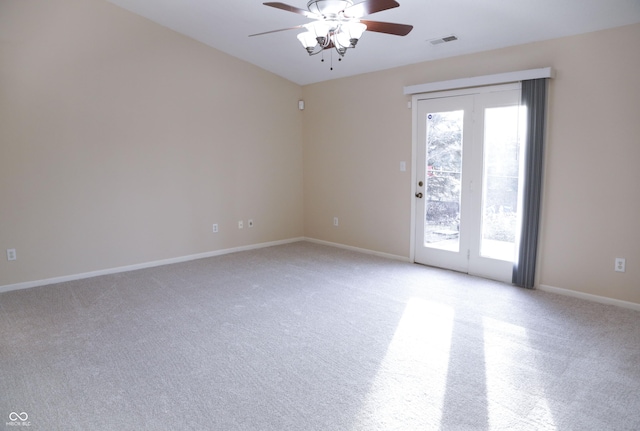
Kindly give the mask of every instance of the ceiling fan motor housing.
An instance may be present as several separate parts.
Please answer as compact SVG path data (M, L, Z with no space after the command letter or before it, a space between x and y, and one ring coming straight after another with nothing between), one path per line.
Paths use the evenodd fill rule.
M337 17L339 13L343 11L354 4L351 0L310 0L307 5L308 10L313 13L329 18L333 18Z

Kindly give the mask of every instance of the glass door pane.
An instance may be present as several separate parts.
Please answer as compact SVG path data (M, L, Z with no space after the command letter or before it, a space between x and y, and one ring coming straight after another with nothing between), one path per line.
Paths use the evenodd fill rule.
M518 198L520 166L523 130L523 126L519 120L519 114L521 108L517 105L500 107L486 108L484 114L484 146L482 204L482 216L480 256L513 262L515 254L515 247L518 224Z
M458 252L460 248L460 220L461 198L463 130L464 109L454 111L429 113L427 117L426 140L427 151L425 176L426 208L426 216L424 234L424 246L426 247Z

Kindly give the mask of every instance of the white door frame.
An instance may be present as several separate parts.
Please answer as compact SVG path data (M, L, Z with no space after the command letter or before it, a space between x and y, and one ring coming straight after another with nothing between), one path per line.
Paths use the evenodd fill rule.
M411 190L411 202L410 247L409 258L410 262L415 263L416 213L416 199L415 195L417 192L417 149L420 140L418 134L418 122L420 121L418 115L418 103L420 100L479 94L498 91L517 90L521 88L521 82L515 82L506 84L477 87L417 94L412 95L412 131Z

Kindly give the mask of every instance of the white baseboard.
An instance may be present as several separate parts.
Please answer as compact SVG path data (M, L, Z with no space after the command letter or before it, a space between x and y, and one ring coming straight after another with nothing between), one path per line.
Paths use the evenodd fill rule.
M32 281L0 286L0 293L66 282L106 275L119 273L154 267L223 255L238 252L252 250L274 246L297 242L306 240L302 237L237 247L184 256L132 265L125 266L89 272L45 279Z
M374 251L372 250L355 247L342 244L325 241L312 238L305 237L304 240L310 242L318 244L325 245L348 250L363 253L391 259L400 261L409 262L409 258L397 255Z
M83 273L0 286L0 293L78 280L100 276L125 272L183 262L212 257L238 252L252 250L303 241L344 249L348 250L406 262L410 262L410 258L402 256L365 249L306 237L298 237L289 239L248 245L167 259ZM539 290L587 300L600 303L618 306L629 309L640 311L640 304L581 292L547 285L538 285Z
M596 295L581 292L547 285L538 285L539 290L558 294L587 300L604 304L613 305L633 310L640 311L640 304Z

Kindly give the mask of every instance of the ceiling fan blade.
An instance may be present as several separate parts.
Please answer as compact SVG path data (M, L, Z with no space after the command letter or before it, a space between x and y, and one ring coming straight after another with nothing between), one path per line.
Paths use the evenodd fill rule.
M258 36L273 33L291 30L302 28L304 27L303 25L299 25L299 26L275 30L265 32L249 35L249 37Z
M407 35L413 29L413 25L409 25L376 21L361 20L359 21L367 26L367 31L370 31L394 35L403 36Z
M299 14L313 19L317 19L321 18L320 16L311 12L307 10L302 9L279 2L265 2L264 5L291 12Z
M394 8L399 6L399 3L394 0L367 0L356 4L345 9L344 13L346 17L351 18L358 18L378 12Z

